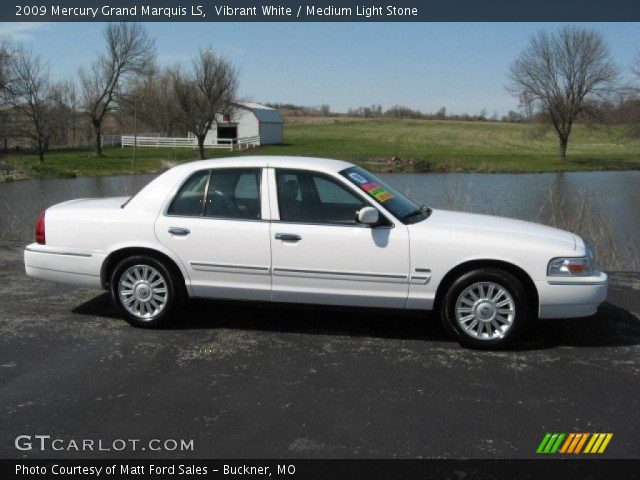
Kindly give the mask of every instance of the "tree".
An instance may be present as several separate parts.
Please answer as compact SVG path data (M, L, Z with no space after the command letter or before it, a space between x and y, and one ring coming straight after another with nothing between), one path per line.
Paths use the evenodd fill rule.
M172 70L164 69L150 77L142 77L131 83L126 93L122 95L119 103L120 111L130 118L135 116L145 124L151 127L156 131L172 135L178 131L178 119L179 115L177 103L174 96Z
M6 79L9 56L9 48L7 42L0 38L0 138L3 143L0 147L0 152L7 150L8 123L8 117L6 109L7 105L3 98L2 92L4 92Z
M177 105L179 122L186 130L193 133L197 139L199 155L201 159L205 159L204 142L207 134L216 119L216 114L228 110L236 95L238 80L238 72L225 57L217 55L210 48L201 50L198 55L193 61L193 71L189 73L183 72L179 66L173 69L172 73L174 97Z
M88 117L93 127L95 136L95 155L102 155L101 134L102 126L105 116L114 109L122 83L131 77L142 75L148 75L153 71L155 63L155 43L139 23L109 23L104 32L104 38L106 42L106 52L100 54L95 62L87 69L80 69L79 74L82 97L83 111Z
M447 108L443 106L435 113L434 117L439 120L443 120L446 119L447 114L446 109Z
M610 58L610 54L603 36L595 30L572 26L565 26L555 33L541 31L532 37L529 45L510 66L508 90L520 99L524 98L541 113L540 118L554 129L559 141L560 156L565 160L568 143L574 122L578 117L590 114L589 104L596 104L598 100L605 97L613 91L618 72Z
M11 122L13 133L30 139L38 154L40 163L45 161L44 155L48 148L51 136L58 132L64 130L68 116L64 114L63 87L59 84L50 82L51 73L49 64L30 50L17 44L12 50L8 58L5 62L3 86L1 95L4 103L9 107L8 113L13 117Z
M0 90L4 89L7 73L8 62L10 57L10 52L8 43L0 37Z
M526 121L526 119L521 113L511 110L509 110L507 114L508 115L503 116L501 121L511 123L522 123L522 122Z

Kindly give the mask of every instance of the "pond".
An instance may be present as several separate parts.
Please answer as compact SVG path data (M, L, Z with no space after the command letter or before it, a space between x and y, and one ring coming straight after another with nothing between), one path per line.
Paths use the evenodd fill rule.
M547 223L569 229L590 238L599 249L617 249L619 255L634 255L633 264L638 262L637 247L640 236L640 171L607 171L533 174L435 173L380 174L381 178L417 202L436 208L463 210L504 216ZM132 175L124 176L84 177L72 179L49 178L0 183L0 236L27 241L32 238L33 225L38 214L50 205L74 198L128 195L133 194L152 179L155 175Z

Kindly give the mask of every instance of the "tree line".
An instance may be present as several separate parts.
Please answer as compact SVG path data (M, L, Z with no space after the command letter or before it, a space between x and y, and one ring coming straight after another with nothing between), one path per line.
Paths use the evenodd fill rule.
M536 131L541 134L551 130L557 135L560 157L565 159L572 131L576 122L591 125L623 124L628 126L628 135L640 136L640 89L637 85L621 82L620 68L614 64L604 36L594 29L567 25L553 32L542 30L531 37L529 44L509 66L506 89L519 100L519 111L512 110L502 117L495 112L489 117L485 108L478 114L448 114L444 106L434 113L425 113L405 106L397 105L385 110L377 104L350 109L345 115L368 118L398 118L440 120L524 122L536 123L543 127ZM305 114L328 116L330 109L326 105L313 109L287 104L278 106L296 115ZM640 52L630 69L636 79L640 81Z
M134 129L151 128L164 133L182 135L189 131L196 136L200 158L204 158L204 139L217 114L230 113L237 95L238 71L225 56L216 54L211 48L201 49L188 69L178 65L161 68L156 64L156 46L142 25L134 23L106 24L103 34L104 46L90 65L79 68L75 79L53 82L50 64L26 45L5 40L0 42L0 139L15 138L27 139L43 161L51 142L77 145L79 132L92 138L95 155L102 156L102 140L106 125L111 124L109 130L131 128L131 118L136 122ZM500 118L496 112L489 116L485 109L477 114L450 115L444 106L433 114L398 105L385 109L376 104L354 108L343 114L332 113L329 105L306 107L290 104L271 104L286 116L325 116L344 115L371 118L396 118L481 121L527 122L541 124L540 132L553 131L558 139L559 155L565 159L574 123L629 125L629 134L640 135L640 97L637 85L622 83L620 69L614 63L604 37L594 29L568 25L551 32L543 30L532 36L528 45L509 66L506 89L519 100L519 108ZM640 53L631 69L636 79L640 79Z
M147 125L156 126L171 131L178 129L191 132L196 136L200 157L205 158L204 139L217 114L230 108L236 96L239 73L227 58L217 54L210 48L200 49L192 62L191 68L184 68L178 64L172 67L162 68L157 67L155 42L140 23L108 23L103 32L104 48L90 65L78 68L76 81L52 81L51 64L26 45L6 40L0 41L0 138L15 138L28 139L42 163L52 140L68 137L75 143L78 116L91 127L95 156L102 156L103 131L110 114L117 111L120 116L116 121L131 113L139 116Z

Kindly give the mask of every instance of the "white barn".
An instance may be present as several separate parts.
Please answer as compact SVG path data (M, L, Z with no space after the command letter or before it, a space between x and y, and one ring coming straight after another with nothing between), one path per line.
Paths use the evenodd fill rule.
M284 122L277 110L257 103L239 102L234 104L230 114L217 114L215 123L209 131L205 140L205 144L212 145L235 143L239 140L255 139L259 138L259 145L281 144L283 137L283 126Z

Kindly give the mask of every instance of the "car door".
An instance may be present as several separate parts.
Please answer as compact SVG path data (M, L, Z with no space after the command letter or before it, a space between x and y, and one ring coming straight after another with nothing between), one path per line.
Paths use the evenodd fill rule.
M156 222L155 233L160 242L180 258L188 274L194 295L202 297L261 300L269 300L271 290L269 225L268 200L266 194L266 179L261 168L215 168L195 172L187 178Z
M272 268L272 299L276 301L399 308L404 307L408 293L409 250L408 232L405 225L382 216L381 225L371 228L356 223L356 211L365 206L373 206L362 194L337 177L322 173L304 170L269 169L269 179L272 220L271 228Z

